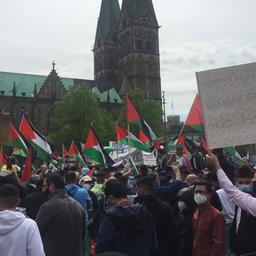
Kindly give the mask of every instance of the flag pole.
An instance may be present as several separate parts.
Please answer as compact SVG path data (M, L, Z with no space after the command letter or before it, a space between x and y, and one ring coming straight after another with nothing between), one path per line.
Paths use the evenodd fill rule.
M129 154L129 159L131 154L130 145L130 125L128 122L128 148L129 152L128 150Z
M130 159L131 150L130 149L130 126L128 118L128 106L127 106L128 92L126 95L126 106L127 110L126 108L127 116L127 123L128 137L128 155Z
M184 123L182 128L177 139L178 140L181 136L183 132L185 127L185 123Z
M118 138L117 140L117 160L118 162L119 154L119 147ZM117 120L116 122L116 127L117 127ZM117 129L117 128L116 128L116 129Z
M1 169L3 162L2 164L3 160L3 145L1 141L0 150L0 167Z

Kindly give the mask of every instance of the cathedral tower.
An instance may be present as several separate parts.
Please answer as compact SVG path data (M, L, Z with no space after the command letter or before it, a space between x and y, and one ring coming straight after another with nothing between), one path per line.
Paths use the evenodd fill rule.
M98 21L97 29L94 46L94 76L95 80L100 82L103 81L113 82L118 83L118 65L119 57L118 50L119 52L118 43L118 25L120 14L120 8L118 0L102 0L100 14Z
M148 97L153 98L157 100L161 100L161 89L160 68L159 45L159 28L153 5L152 0L123 0L119 23L118 41L119 43L119 76L121 87L120 93L125 93L130 88L136 88L138 87L143 89Z

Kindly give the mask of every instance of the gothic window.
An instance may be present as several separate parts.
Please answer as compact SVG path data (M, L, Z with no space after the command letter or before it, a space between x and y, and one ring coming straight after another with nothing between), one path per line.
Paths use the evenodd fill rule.
M125 28L127 26L127 22L126 18L123 18L122 21L122 28Z
M145 73L145 69L144 60L142 56L139 56L136 61L136 74L140 76L144 76L146 72Z
M152 49L152 42L151 41L147 41L146 44L146 49L147 51L151 51Z
M141 50L142 48L142 40L136 40L136 48L137 50Z
M142 12L140 15L139 19L141 23L145 24L149 22L149 17L147 13L146 12Z

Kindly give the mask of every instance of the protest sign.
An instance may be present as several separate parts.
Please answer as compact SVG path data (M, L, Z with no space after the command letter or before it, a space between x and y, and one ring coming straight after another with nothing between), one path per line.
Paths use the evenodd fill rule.
M205 132L209 148L218 148L256 143L256 77L256 63L249 64L241 65L213 70L198 72L196 73L199 92L202 106Z

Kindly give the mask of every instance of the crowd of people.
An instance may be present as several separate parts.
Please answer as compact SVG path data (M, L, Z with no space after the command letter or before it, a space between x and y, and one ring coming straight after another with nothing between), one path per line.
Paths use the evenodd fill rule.
M197 150L194 150L190 159L184 154L182 149L178 148L176 153L166 154L163 148L159 148L157 155L157 166L151 167L142 165L137 176L132 175L134 170L122 164L116 168L95 166L88 168L68 164L63 168L51 168L42 165L31 177L29 183L23 184L18 180L20 171L10 157L7 164L3 165L0 172L0 255L7 256L83 256L105 256L237 256L256 255L256 185L254 177L255 172L250 164L236 165L231 157L219 149L205 155Z

